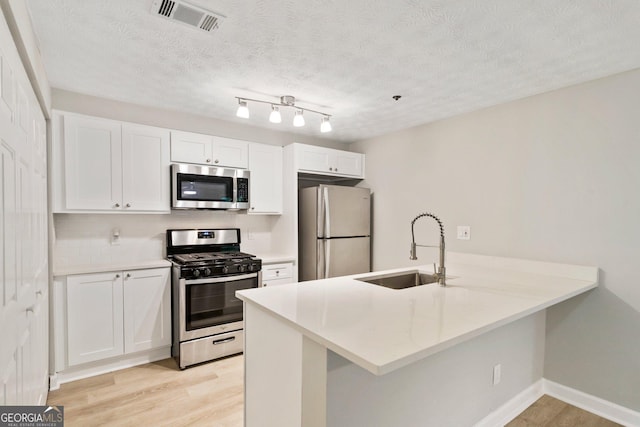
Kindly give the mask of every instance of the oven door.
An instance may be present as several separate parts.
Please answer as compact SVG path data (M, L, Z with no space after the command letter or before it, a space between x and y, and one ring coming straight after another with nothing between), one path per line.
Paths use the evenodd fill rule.
M199 338L243 328L243 303L235 295L235 291L259 287L261 283L261 271L256 273L190 280L180 279L179 294L179 304L180 342L184 341Z

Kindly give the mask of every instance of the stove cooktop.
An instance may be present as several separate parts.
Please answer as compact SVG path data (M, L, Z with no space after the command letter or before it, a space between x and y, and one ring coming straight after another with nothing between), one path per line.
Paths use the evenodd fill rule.
M240 260L251 258L254 258L254 255L241 252L205 252L203 253L198 253L180 254L173 257L175 261L183 264L196 263L201 263L209 261L213 263L231 260L231 261Z

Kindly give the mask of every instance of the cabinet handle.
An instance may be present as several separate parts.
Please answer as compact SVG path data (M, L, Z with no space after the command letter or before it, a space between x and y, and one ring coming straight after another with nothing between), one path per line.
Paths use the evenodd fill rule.
M126 279L127 277L127 279L131 277L131 274L129 273L127 273L125 277Z
M131 207L131 205L132 204L128 203L126 205L127 208Z
M35 292L36 294L36 296L41 296L43 292L40 290L39 290Z
M115 207L118 208L120 207L120 204L119 203L115 203Z
M115 277L116 279L120 278L120 274L116 274Z
M219 162L219 160L217 159L213 162L216 164L220 163Z
M206 162L209 163L211 162L211 159L206 159Z
M255 207L251 207L251 210L255 210Z
M27 307L25 311L28 313L34 313L34 310L35 306L31 305L33 306Z
M276 275L279 276L279 271L276 271Z
M333 169L334 168L330 167L329 170L332 171Z
M338 168L335 168L335 172L339 171L338 170Z
M234 336L232 337L231 337L224 339L217 340L212 342L213 345L217 345L226 343L234 341L236 337Z

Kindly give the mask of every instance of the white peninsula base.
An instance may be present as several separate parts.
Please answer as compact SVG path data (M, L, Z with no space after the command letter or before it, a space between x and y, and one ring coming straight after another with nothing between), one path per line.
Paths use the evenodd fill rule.
M597 268L564 265L449 253L448 269L454 277L446 288L430 285L402 290L388 289L356 280L360 275L287 285L275 288L242 291L237 294L245 303L245 426L333 426L473 426L515 396L541 379L543 372L545 332L545 308L584 292L597 286Z

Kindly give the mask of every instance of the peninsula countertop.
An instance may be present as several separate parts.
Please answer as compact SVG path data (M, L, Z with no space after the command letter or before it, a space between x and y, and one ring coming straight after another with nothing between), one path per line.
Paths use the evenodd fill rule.
M357 279L373 275L416 270L432 274L433 266L419 266L270 287L238 291L236 295L246 303L254 304L297 330L311 339L376 375L382 375L489 331L524 317L597 287L598 281L598 267L590 267L456 253L447 253L447 287L442 287L436 283L398 290L367 283Z

